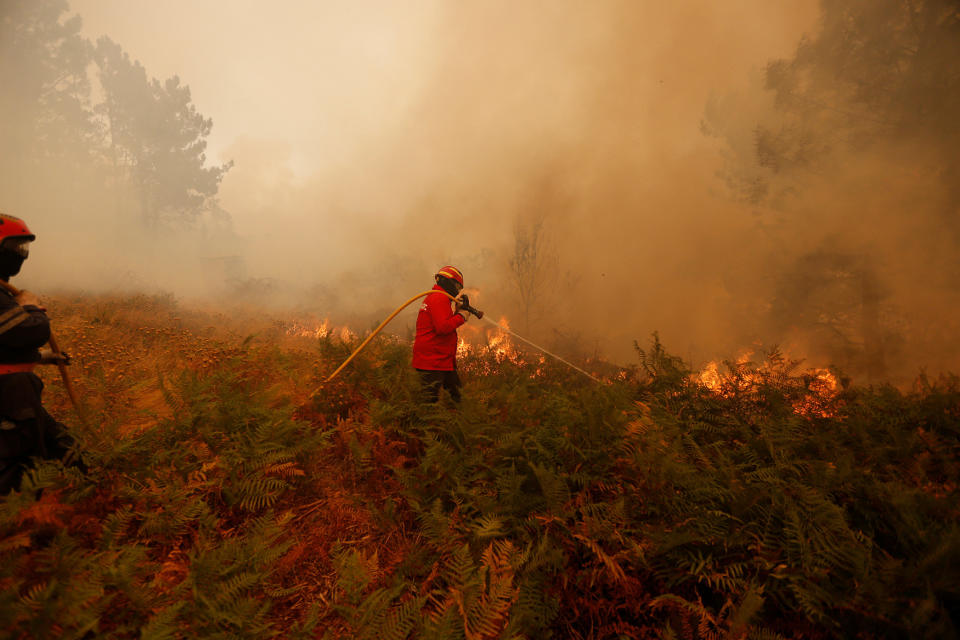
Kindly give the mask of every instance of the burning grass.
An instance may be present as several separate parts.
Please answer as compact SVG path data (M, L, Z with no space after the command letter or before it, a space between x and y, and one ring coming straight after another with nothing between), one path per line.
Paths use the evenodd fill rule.
M52 371L46 371L48 408L68 423L84 446L90 470L86 477L53 463L39 464L24 490L0 503L0 617L12 637L182 637L395 638L837 637L955 637L957 597L960 386L955 379L920 382L913 392L855 387L830 370L805 371L776 352L753 364L748 358L694 372L655 341L634 369L606 366L602 385L513 344L506 334L478 329L460 355L466 394L460 407L420 405L407 343L380 338L334 381L312 393L358 343L357 335L315 317L276 318L185 309L167 297L60 299L49 305L63 346L75 357L71 370L89 411L85 425L73 414Z

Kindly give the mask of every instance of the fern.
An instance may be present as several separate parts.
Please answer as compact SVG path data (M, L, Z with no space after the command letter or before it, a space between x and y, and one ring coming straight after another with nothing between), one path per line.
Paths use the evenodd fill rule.
M559 510L569 499L570 495L569 490L564 480L557 474L544 467L531 463L530 466L533 471L539 485L548 509L555 510Z
M395 603L396 598L403 590L403 584L389 589L379 589L368 595L349 617L352 626L359 631L359 637L365 640L403 640L419 622L421 609L424 603L425 598L413 598L402 603Z
M174 640L181 637L182 632L178 622L178 618L180 611L187 604L184 602L179 602L161 610L149 618L140 631L140 640Z
M378 339L338 384L307 400L307 391L350 350L346 342L324 339L298 353L279 346L287 339L274 327L255 339L203 346L216 351L216 366L201 366L159 381L171 409L147 420L123 402L153 389L150 373L128 384L93 371L83 381L94 404L113 397L111 412L98 411L103 433L85 433L93 481L55 463L37 463L23 490L0 500L0 602L5 632L14 637L206 637L443 638L640 637L723 638L956 636L949 608L960 596L955 580L960 534L955 518L960 390L957 380L924 381L912 392L844 385L835 395L818 392L815 381L776 351L757 363L728 363L717 391L704 388L658 340L640 350L637 371L609 371L609 384L594 385L544 363L531 366L480 355L463 360L466 395L458 408L420 405L406 345ZM99 327L119 328L124 308L113 303L98 311ZM282 505L298 513L295 519L270 512ZM137 330L133 341L155 339Z
M505 534L505 522L502 518L492 515L486 515L478 519L474 526L474 534L478 539L482 539L499 537Z
M348 603L355 604L359 602L365 589L374 580L377 561L375 556L368 557L353 549L343 549L336 545L332 551L335 566L337 571L336 587L344 593Z
M266 477L248 477L236 484L234 501L245 510L256 512L274 505L284 490L289 488L290 484L282 478Z

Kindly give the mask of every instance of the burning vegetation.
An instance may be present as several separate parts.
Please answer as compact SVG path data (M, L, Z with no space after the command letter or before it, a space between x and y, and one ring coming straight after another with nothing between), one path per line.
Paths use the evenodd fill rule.
M463 362L467 370L485 373L493 373L488 365L507 362L520 367L527 365L544 365L547 356L540 354L535 354L520 348L510 336L510 324L506 316L502 316L493 327L466 325L459 330L460 336L457 349L458 360ZM533 375L542 374L542 369L534 369Z
M754 364L749 356L694 372L655 338L631 368L609 367L599 384L551 359L521 350L504 331L474 327L463 353L464 399L458 408L419 404L419 382L409 367L410 345L399 338L379 337L338 378L314 391L363 337L327 321L211 313L178 305L172 298L57 299L49 304L63 342L77 355L72 371L88 412L83 424L69 409L63 389L51 375L47 387L51 410L67 420L84 448L88 474L50 462L38 463L22 490L0 503L0 609L12 637L68 637L91 633L116 637L465 638L764 637L906 637L955 634L957 528L960 385L956 379L920 380L913 392L859 387L825 370L804 370L777 352Z
M725 363L727 372L721 372L721 363L711 362L693 376L693 380L716 395L727 398L739 395L761 393L765 385L795 382L802 385L804 393L794 404L794 410L801 415L815 415L821 417L832 417L835 413L833 406L839 399L841 389L839 380L833 371L823 368L809 368L791 380L790 374L795 371L801 363L787 359L778 351L773 351L761 365L751 362L752 352L744 353L734 361Z

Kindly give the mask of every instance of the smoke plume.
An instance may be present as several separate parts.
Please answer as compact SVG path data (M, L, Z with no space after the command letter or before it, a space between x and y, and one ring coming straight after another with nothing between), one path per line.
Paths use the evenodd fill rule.
M843 114L860 98L833 94L835 104L784 106L784 95L816 95L819 67L802 62L819 35L830 32L829 13L812 0L707 2L420 2L415 9L375 2L362 12L352 3L285 2L269 10L243 4L223 16L211 3L130 4L108 11L95 0L75 1L70 8L85 20L82 33L92 40L105 33L160 78L177 74L192 90L198 110L214 121L209 162L234 162L220 184L216 205L230 216L145 235L126 204L96 193L109 177L91 174L65 203L54 196L67 170L49 168L19 182L0 207L28 219L41 237L22 277L35 287L154 287L185 295L304 309L365 326L432 282L433 271L446 263L459 266L476 294L474 304L534 339L574 356L600 355L628 364L634 344L658 330L667 347L694 363L782 345L788 354L818 365L833 363L873 379L907 380L921 370L958 369L960 352L950 339L958 325L957 235L943 219L954 201L935 149L905 128L842 129L815 113ZM524 268L516 256L536 241L539 261ZM773 79L801 77L799 69L811 69L791 94ZM538 277L535 293L522 294L516 278ZM413 322L413 311L400 317L398 331ZM18 148L3 149L10 165Z

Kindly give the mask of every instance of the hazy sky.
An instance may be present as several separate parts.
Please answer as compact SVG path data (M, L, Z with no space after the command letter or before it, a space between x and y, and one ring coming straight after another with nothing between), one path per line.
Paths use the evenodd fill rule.
M556 114L556 104L583 106L583 102L636 90L604 82L612 76L625 79L631 71L649 76L633 78L650 92L630 104L651 155L700 143L697 123L709 92L745 80L748 72L774 57L790 55L802 33L812 27L816 14L816 0L756 0L652 2L443 2L439 0L394 1L216 0L71 0L71 8L83 17L85 33L93 39L105 33L119 43L153 75L162 78L176 74L190 86L197 109L215 121L209 147L211 160L231 159L231 148L241 140L269 143L286 157L282 168L302 179L317 171L348 167L372 149L392 143L397 130L421 124L410 122L430 99L449 100L449 86L439 96L430 89L451 62L461 68L459 92L492 80L495 90L470 94L472 99L488 101L488 106L468 115L482 120L456 122L451 134L476 125L487 134L483 116L498 117L497 103L510 105L520 91L526 112L557 119L561 128L583 116L572 108ZM528 63L548 70L544 87L526 85L522 71ZM232 177L228 175L223 188L229 200Z
M147 0L73 0L70 6L84 18L84 31L93 39L105 34L118 42L153 75L162 78L177 74L191 88L196 106L216 123L210 139L211 158L219 159L238 138L247 137L274 141L289 146L293 168L301 175L338 161L358 145L368 145L401 119L406 108L416 99L435 64L437 2L357 2L177 0L158 2Z

